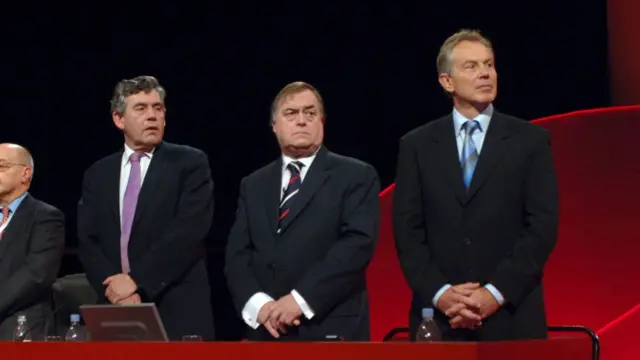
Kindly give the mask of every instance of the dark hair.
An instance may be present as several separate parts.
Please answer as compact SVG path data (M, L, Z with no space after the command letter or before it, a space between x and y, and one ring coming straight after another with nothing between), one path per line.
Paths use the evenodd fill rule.
M120 115L124 114L126 107L125 101L127 97L142 92L148 93L154 90L158 92L163 102L164 102L166 95L165 89L161 86L156 78L152 76L139 76L132 79L126 79L122 80L116 85L111 102L111 112L114 112Z
M280 91L276 96L272 103L271 108L271 117L270 126L275 121L278 109L284 100L288 97L292 95L300 93L304 91L311 91L316 97L318 101L320 109L319 109L323 116L323 123L326 117L324 102L318 90L310 84L301 81L297 81L288 84L283 88Z

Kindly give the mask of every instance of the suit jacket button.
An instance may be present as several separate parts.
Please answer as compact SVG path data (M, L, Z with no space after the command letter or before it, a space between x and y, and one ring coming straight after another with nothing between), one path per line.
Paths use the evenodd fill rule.
M470 238L464 238L463 240L465 245L470 245L471 243L471 242Z
M272 263L270 263L267 265L268 269L272 270L275 269L275 265Z

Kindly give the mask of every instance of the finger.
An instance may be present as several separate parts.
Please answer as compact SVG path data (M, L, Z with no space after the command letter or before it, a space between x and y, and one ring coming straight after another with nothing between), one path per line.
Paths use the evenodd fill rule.
M459 328L463 321L463 317L459 315L458 315L450 321L450 324L453 329Z
M461 287L453 287L452 290L454 293L468 297L472 295L473 294L475 290L470 289Z
M275 338L279 338L279 333L277 332L269 321L266 321L264 325L265 327L271 335Z
M475 301L468 297L457 294L455 295L457 302L465 304L466 306L471 308L478 309L480 308L479 304Z
M477 322L482 320L482 317L479 315L465 308L458 313L458 315L463 317L464 318L475 321Z
M109 284L113 279L114 276L110 276L104 280L102 284L105 285Z
M448 309L445 313L448 317L452 317L456 315L462 310L466 308L466 305L461 303L457 303Z
M296 326L300 326L301 323L299 319L294 319L293 321L293 325Z
M296 319L292 314L288 314L285 318L284 321L284 323L290 326L293 325L293 324Z

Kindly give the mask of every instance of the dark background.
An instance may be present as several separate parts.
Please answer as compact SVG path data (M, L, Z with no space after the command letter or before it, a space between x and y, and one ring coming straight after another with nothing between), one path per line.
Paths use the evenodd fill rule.
M200 148L209 154L216 190L216 213L210 239L210 262L217 330L220 339L237 339L244 327L231 307L222 273L224 244L234 217L239 179L280 155L269 125L269 105L282 86L298 79L315 85L324 97L328 115L324 144L332 151L359 158L377 167L384 188L393 182L398 139L409 130L451 111L451 104L438 86L435 59L442 41L460 28L478 28L494 42L499 80L499 94L495 106L502 112L529 119L575 110L609 105L606 11L606 0L524 1L386 1L376 4L370 1L263 1L255 3L231 0L202 2L80 2L70 5L19 3L4 11L0 23L1 125L0 142L17 142L30 148L35 160L35 176L31 194L62 209L67 215L67 254L60 274L83 271L76 258L76 209L84 170L98 159L118 150L124 141L110 120L109 103L113 88L119 80L140 75L155 75L167 90L167 140Z

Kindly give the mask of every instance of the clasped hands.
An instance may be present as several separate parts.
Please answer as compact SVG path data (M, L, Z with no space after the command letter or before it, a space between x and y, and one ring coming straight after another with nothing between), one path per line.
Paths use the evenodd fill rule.
M123 305L140 304L141 300L140 296L136 293L137 289L137 285L129 275L125 274L117 274L109 277L103 281L103 285L107 286L105 293L105 297L113 304Z
M497 312L500 306L498 302L488 290L477 283L465 283L450 287L441 295L436 304L437 308L451 318L449 323L453 329L462 328L475 329L482 325L483 320Z
M276 301L270 301L263 305L258 314L258 323L264 326L274 338L280 338L280 333L285 334L288 326L300 326L300 317L302 314L302 310L291 294L289 294Z

